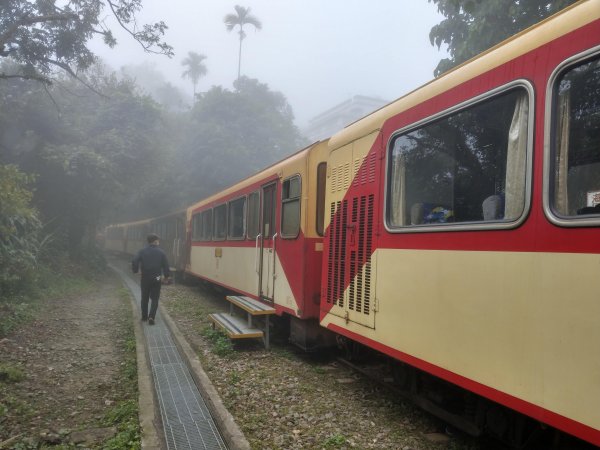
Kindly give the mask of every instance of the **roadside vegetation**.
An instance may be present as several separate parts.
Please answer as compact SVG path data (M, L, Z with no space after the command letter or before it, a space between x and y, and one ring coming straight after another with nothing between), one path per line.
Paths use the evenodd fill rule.
M0 449L29 450L51 448L70 450L81 448L112 450L141 449L141 441L139 421L136 348L130 295L114 274L107 274L101 280L76 276L54 290L57 296L36 298L29 311L28 320L22 321L0 340Z

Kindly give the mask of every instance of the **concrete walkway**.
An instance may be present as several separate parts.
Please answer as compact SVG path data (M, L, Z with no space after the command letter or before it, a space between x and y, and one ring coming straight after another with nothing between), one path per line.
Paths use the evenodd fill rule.
M134 314L134 324L137 346L140 422L142 430L142 449L173 450L188 449L193 450L214 449L249 450L250 446L230 414L224 407L216 390L205 373L196 354L180 332L164 308L160 305L155 326L150 326L141 321L140 306L140 287L129 274L112 265L110 267L118 273L132 294L132 306Z

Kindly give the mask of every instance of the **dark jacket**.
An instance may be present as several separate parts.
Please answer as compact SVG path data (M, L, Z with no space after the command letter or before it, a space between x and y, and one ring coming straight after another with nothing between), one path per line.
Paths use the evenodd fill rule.
M133 273L137 273L140 267L143 279L151 279L153 278L159 280L162 273L166 277L170 277L170 272L168 260L164 251L157 246L153 245L149 245L139 251L132 261L132 269Z

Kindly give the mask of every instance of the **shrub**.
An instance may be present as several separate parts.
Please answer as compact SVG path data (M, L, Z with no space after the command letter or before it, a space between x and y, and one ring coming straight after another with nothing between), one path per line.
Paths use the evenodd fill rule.
M31 205L33 192L29 187L34 180L33 176L23 173L15 165L0 165L0 291L5 295L13 293L21 282L32 276L32 272L36 265L39 251L42 244L38 238L42 228L36 210Z

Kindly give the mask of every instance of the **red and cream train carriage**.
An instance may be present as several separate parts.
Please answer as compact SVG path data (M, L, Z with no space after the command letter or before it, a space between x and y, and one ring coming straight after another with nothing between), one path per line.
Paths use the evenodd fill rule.
M317 323L319 311L320 273L322 257L322 218L326 169L327 141L315 144L212 196L188 208L188 218L191 241L190 258L185 272L250 297L271 304L279 315L286 313L291 317L293 328L310 327L312 322L300 322L296 319L314 319L314 327L322 332ZM304 346L311 346L310 342L297 342ZM298 336L306 336L305 330L300 330Z
M473 430L486 427L507 440L517 441L506 410L486 404L486 398L600 446L600 84L600 82L600 0L583 2L507 41L339 132L330 139L326 196L327 215L321 295L321 325L331 330L399 360L400 379L416 381L406 389L416 394L416 383L437 383L418 374L430 374L476 393L477 397L443 395L424 401L435 411L455 402L445 415Z

